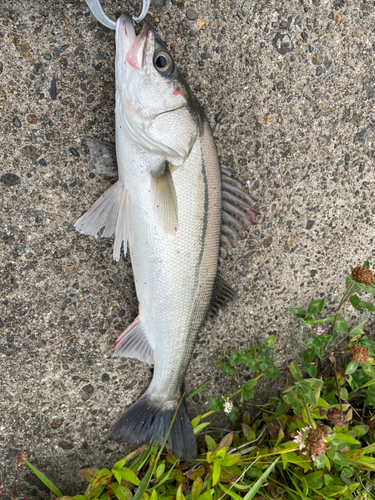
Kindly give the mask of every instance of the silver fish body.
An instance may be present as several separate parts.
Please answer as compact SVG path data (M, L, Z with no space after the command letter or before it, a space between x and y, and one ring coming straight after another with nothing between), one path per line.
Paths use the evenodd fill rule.
M123 14L116 24L116 151L119 181L111 187L76 224L76 229L86 234L95 234L104 226L103 236L111 236L115 231L114 258L118 261L122 243L129 246L139 306L139 315L118 340L115 356L134 357L154 364L153 379L146 393L120 417L111 430L111 438L139 444L153 440L162 444L177 407L178 413L168 439L173 452L180 457L191 460L196 454L195 440L183 397L183 382L199 330L211 310L223 305L235 295L218 274L218 263L225 248L241 229L249 225L255 212L251 200L227 174L222 178L215 145L209 125L199 104L175 66L172 56L156 33L146 26L137 37L129 16ZM222 185L229 205L225 218L222 213Z

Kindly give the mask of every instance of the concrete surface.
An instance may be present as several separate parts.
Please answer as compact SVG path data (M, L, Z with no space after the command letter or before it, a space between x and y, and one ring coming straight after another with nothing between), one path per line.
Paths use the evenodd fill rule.
M111 183L96 173L90 163L84 142L85 136L114 141L114 33L98 26L83 0L0 0L0 117L1 121L0 210L0 269L1 291L0 326L1 413L0 420L0 477L9 488L13 483L14 456L20 448L29 452L29 459L69 495L82 489L79 467L111 465L125 454L128 447L107 441L108 429L123 410L141 395L151 380L151 367L137 361L111 358L114 341L137 315L137 303L129 259L112 262L112 241L82 236L74 231L73 224ZM189 393L210 376L219 377L213 358L240 346L249 347L273 331L278 338L274 356L280 367L290 359L296 346L297 322L287 312L288 307L307 305L308 301L329 293L331 306L342 292L349 265L358 265L374 256L374 230L375 34L375 6L373 0L198 0L167 0L165 7L153 5L148 19L171 47L183 73L204 106L215 135L221 161L234 170L257 199L262 217L232 252L224 276L239 291L239 300L203 330L185 382ZM22 471L18 493L33 498L49 497L29 472ZM217 377L215 388L203 391L190 406L192 416L204 410L211 391L218 395L232 386ZM107 14L116 19L123 10L138 11L139 3L108 0L103 4Z

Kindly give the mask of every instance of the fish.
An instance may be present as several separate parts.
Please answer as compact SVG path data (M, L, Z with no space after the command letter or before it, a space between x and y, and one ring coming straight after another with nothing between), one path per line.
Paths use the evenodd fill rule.
M85 235L96 235L103 228L102 237L114 236L113 259L118 262L123 248L125 257L129 247L139 309L137 319L117 338L114 356L134 358L154 365L153 378L147 390L115 423L110 431L110 438L138 445L151 442L162 445L175 415L175 419L168 436L168 444L175 456L192 461L197 455L196 443L184 396L184 379L201 326L236 297L236 293L221 277L221 268L231 246L241 233L254 223L257 213L254 200L242 190L242 184L233 178L232 172L220 166L213 136L204 111L179 70L170 51L156 31L145 23L137 36L130 15L124 14L116 21L116 45L115 68L116 77L115 132L115 145L102 141L87 139L91 159L99 173L119 178L74 225L77 230Z

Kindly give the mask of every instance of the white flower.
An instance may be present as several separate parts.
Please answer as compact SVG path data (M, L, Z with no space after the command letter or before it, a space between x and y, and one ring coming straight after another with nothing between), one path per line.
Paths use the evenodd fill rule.
M226 414L230 414L233 408L233 404L231 400L229 398L225 400L224 407L224 411Z

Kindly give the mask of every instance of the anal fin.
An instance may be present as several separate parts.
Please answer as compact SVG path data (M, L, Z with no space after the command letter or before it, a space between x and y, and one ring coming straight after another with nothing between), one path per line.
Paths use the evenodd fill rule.
M116 347L113 356L116 357L122 357L135 358L150 364L154 364L153 351L142 328L139 316L138 316L133 322L120 336L116 341Z
M216 316L219 310L225 308L228 303L235 300L237 298L237 294L225 281L222 277L218 272L217 274L210 306L208 311L208 315L211 319Z

